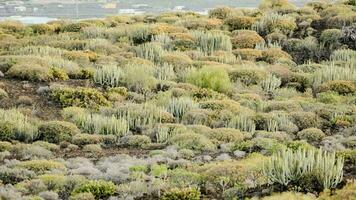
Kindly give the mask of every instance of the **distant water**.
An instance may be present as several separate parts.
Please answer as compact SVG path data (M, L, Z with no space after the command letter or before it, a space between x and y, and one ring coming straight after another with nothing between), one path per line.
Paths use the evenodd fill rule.
M42 17L24 16L11 16L9 17L0 17L0 21L9 20L14 20L22 22L24 24L39 24L46 23L48 22L58 20L55 18L46 17Z

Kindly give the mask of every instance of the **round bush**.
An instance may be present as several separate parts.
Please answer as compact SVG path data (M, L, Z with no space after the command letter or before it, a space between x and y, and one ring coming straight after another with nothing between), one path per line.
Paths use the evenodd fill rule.
M124 137L120 139L123 144L132 147L141 147L141 148L146 146L150 144L151 143L151 139L148 136L144 135L127 135L129 136L124 136Z
M71 141L72 137L73 136L80 133L80 131L75 124L69 122L61 121L51 121L43 124L39 126L39 139L42 140L52 143L57 143L57 144L64 141Z
M304 140L308 141L309 142L319 142L325 137L325 133L321 130L316 128L307 128L309 129L305 129L297 133L298 138Z
M232 44L234 49L239 48L255 48L256 44L260 44L265 42L263 38L257 33L255 31L251 31L241 30L242 31L237 31L237 35L231 39Z
M113 183L108 181L100 180L91 180L93 181L89 181L79 186L75 189L74 190L72 194L74 196L80 193L90 193L94 195L95 197L95 199L106 199L115 194L116 190L116 185Z
M356 92L356 85L354 82L350 81L338 80L334 80L336 81L330 81L321 85L319 88L319 92L324 92L331 91L336 92L342 95L352 94Z
M195 188L182 188L184 189L178 188L174 188L170 190L165 192L162 198L162 200L200 200L201 198L200 199L201 194L199 190Z

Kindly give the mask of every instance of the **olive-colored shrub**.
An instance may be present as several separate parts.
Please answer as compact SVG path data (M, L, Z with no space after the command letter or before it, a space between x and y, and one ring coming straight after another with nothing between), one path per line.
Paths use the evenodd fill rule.
M316 128L320 127L320 120L318 116L315 113L311 112L293 112L292 111L291 116L293 119L294 124L296 124L300 130L303 130L309 128Z
M275 48L272 48L262 51L262 56L261 60L272 64L277 62L279 60L284 59L291 60L292 58L288 53L280 49Z
M255 23L256 19L257 18L246 16L233 16L229 17L224 20L224 24L228 26L230 31L238 30L243 29L251 29L253 24Z
M341 95L343 95L352 94L356 92L356 84L352 81L334 80L336 81L330 81L323 84L319 86L318 91L321 92L326 92L330 91L335 92Z
M176 145L180 148L189 149L199 151L211 151L215 150L216 147L215 146L206 136L202 135L195 134L189 133L181 133L183 134L178 134L172 137L169 141L170 144L172 144Z
M75 124L69 123L71 122L59 121L49 121L39 126L38 130L39 132L39 139L42 140L53 143L57 143L57 144L63 141L71 141L72 136L73 136L80 133L80 131Z
M240 67L229 71L229 76L232 81L237 82L235 81L240 81L246 85L249 85L258 84L267 78L267 73L263 68L257 67Z
M57 161L49 160L31 160L27 161L24 161L17 164L16 167L18 167L34 171L34 172L42 174L46 172L46 171L57 170L64 170L66 169L64 165L64 164L61 163Z
M254 61L261 59L262 55L262 51L257 49L248 48L245 48L241 49L234 49L232 53L243 60Z
M63 107L75 106L84 107L97 108L100 106L105 106L109 105L109 103L103 94L97 90L92 88L86 88L82 87L74 88L60 86L58 87L52 87L52 95L53 99L60 103Z
M217 7L209 11L209 17L212 18L225 19L230 16L234 14L234 9L229 7Z
M95 200L95 196L92 193L88 192L84 192L80 193L70 196L69 200Z
M101 138L100 135L92 134L77 134L72 137L72 142L77 145L82 146L90 144L99 144L101 142Z
M130 147L139 147L141 148L146 147L151 143L151 139L148 136L144 135L129 135L121 138L120 141L121 143Z
M307 128L297 133L298 138L302 140L307 140L307 141L312 143L315 142L320 142L325 136L325 132L324 134L322 130L315 128Z
M255 48L257 44L261 44L265 43L264 39L257 33L255 31L241 30L239 31L237 31L235 36L233 37L232 37L231 41L234 49L239 48Z
M198 188L182 188L184 189L178 188L174 188L165 192L162 197L162 200L200 200L201 198L201 194Z
M92 193L95 197L95 199L106 199L115 194L116 192L116 187L114 183L102 180L91 180L93 181L89 181L81 185L74 189L72 195L76 195L80 193L88 193L86 192Z

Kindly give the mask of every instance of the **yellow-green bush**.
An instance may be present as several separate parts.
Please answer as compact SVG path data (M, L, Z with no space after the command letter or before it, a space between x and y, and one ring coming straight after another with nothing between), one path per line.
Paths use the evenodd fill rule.
M63 141L71 141L72 136L73 136L80 133L80 130L73 124L69 122L61 121L49 121L39 126L39 139L42 140L53 143L59 143Z
M182 133L174 136L170 139L169 138L169 143L177 146L182 149L189 149L199 151L212 151L216 149L215 145L205 136L192 133Z
M208 67L203 67L203 68L189 74L187 78L188 82L200 87L205 88L211 89L220 92L227 92L230 90L231 86L230 80L227 72L223 69L221 69L213 67L210 67L206 66Z
M115 194L116 192L116 187L114 183L108 181L100 180L94 180L84 183L73 190L72 195L76 195L80 193L84 193L88 192L93 194L94 195L96 199L106 199Z
M298 138L302 140L307 140L307 141L312 143L313 142L319 142L325 137L325 133L319 129L315 128L307 128L297 133Z
M52 96L54 100L58 102L64 107L74 106L85 107L97 108L100 106L105 106L109 105L109 103L103 94L97 90L92 88L82 88L84 87L73 88L60 86L58 87L53 87L52 90Z
M199 190L200 189L194 188L174 188L167 191L165 191L162 197L162 200L173 200L177 199L184 200L200 200L201 198L201 194Z
M319 86L318 90L319 92L323 92L332 91L342 95L352 94L356 92L356 85L353 81L349 81L338 80L334 81L330 81L323 84Z
M46 171L57 170L64 170L66 169L64 165L64 164L61 163L56 161L50 160L30 160L28 161L24 161L17 164L16 167L24 168L35 172L41 174L45 173Z
M269 63L275 63L279 60L284 59L291 60L292 58L288 53L280 49L276 48L269 48L269 49L262 51L262 56L261 60L265 61Z

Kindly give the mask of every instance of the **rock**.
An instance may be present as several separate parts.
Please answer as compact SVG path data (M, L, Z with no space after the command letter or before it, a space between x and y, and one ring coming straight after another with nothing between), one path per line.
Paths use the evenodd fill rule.
M228 155L230 154L224 153L222 154L218 156L217 156L215 160L222 161L227 160L231 160L231 157Z
M0 78L4 77L4 74L1 70L0 73Z
M231 144L229 143L225 144L222 144L218 147L220 147L220 151L225 153L230 152L231 146Z
M233 152L234 156L237 158L241 158L245 157L246 153L245 151L243 151L237 150Z
M203 158L203 160L207 162L212 160L212 157L208 155L204 155Z

